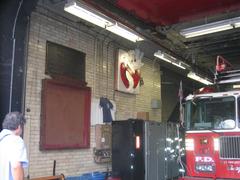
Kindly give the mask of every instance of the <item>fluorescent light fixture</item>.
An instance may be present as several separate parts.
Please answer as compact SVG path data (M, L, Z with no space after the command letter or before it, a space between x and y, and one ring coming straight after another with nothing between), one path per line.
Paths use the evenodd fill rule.
M216 27L205 27L207 26L203 27L203 25L200 30L200 27L192 28L186 29L180 32L180 34L187 38L190 38L199 36L207 34L209 34L222 31L231 29L234 28L230 25L226 24L227 25L224 25Z
M166 53L162 52L159 50L158 51L154 53L154 56L159 58L160 59L161 59L180 68L182 69L186 69L186 67L190 67L190 66L183 62L178 60L174 57Z
M94 24L103 28L104 28L109 25L113 25L113 21L106 17L104 17L104 15L97 12L92 9L88 8L85 4L80 3L80 2L71 1L65 5L64 10L78 17Z
M234 27L237 28L239 28L240 26L240 22L236 22L235 24L234 22Z
M236 17L236 18L229 19L215 22L202 25L185 29L181 30L180 33L180 34L186 38L190 38L199 36L209 34L214 33L231 29L240 27L240 17Z
M182 63L178 63L172 62L172 64L180 68L185 69L187 69L180 64Z
M104 28L109 31L122 37L134 42L140 41L144 40L144 39L132 31L132 30L125 26L106 16L99 12L94 9L91 8L85 4L78 1L72 0L65 4L64 10L84 20L94 24L100 27Z
M160 51L158 51L154 53L154 56L159 58L169 63L171 63L171 60L170 60L164 56L164 54Z
M187 76L188 77L192 79L202 83L206 85L209 85L214 84L212 82L205 78L200 77L200 76L195 73L191 71L190 71Z
M108 26L106 26L106 29L112 32L113 33L118 35L124 38L126 38L134 42L141 41L144 39L142 38L141 37L137 35L129 29L128 28L123 26L123 25L118 24L120 23L116 23L116 24Z

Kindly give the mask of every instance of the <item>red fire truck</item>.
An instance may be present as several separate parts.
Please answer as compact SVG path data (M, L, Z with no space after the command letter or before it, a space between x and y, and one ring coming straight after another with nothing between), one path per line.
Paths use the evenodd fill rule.
M211 180L240 179L240 70L230 70L230 64L221 57L217 57L217 61L215 78L215 82L213 86L200 89L196 94L187 96L184 108L184 122L186 130L185 139L186 161L185 172L186 170L186 175L178 179L181 180Z

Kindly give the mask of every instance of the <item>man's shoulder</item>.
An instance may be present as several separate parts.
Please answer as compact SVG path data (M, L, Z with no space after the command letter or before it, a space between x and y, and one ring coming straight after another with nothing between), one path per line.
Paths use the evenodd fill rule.
M17 136L12 134L10 135L9 135L4 138L3 143L7 145L7 144L11 146L17 147L22 146L24 146L24 142L22 138L19 136Z
M20 136L14 135L13 134L8 137L8 138L13 141L17 143L23 143L24 142L22 138Z
M6 137L12 134L12 131L5 129L3 129L0 133L0 141L4 139Z

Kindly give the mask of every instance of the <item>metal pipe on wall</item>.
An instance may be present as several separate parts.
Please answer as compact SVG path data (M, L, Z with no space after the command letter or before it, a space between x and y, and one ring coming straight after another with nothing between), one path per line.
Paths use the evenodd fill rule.
M11 67L11 76L10 85L9 100L9 112L11 112L12 106L12 96L13 80L13 73L14 69L15 55L15 41L16 43L15 35L16 25L18 17L19 12L23 2L23 0L21 0L18 7L15 18L13 26L12 35L13 44L12 48L12 52Z
M24 90L24 81L25 61L24 59L26 43L26 32L29 16L36 5L38 0L2 0L0 3L0 22L5 25L1 27L0 46L0 108L0 130L4 116L10 111L21 111L23 106Z

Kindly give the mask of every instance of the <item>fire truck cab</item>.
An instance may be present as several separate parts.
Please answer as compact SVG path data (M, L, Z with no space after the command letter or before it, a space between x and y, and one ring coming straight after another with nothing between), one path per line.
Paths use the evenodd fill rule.
M186 131L185 137L186 165L185 170L187 175L178 179L183 180L212 180L235 179L240 179L240 71L223 71L220 67L220 71L217 72L215 76L215 83L213 86L200 89L197 94L189 95L186 99L184 110L184 120Z

